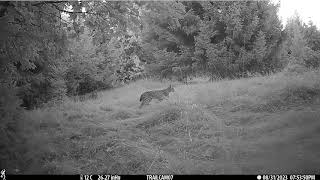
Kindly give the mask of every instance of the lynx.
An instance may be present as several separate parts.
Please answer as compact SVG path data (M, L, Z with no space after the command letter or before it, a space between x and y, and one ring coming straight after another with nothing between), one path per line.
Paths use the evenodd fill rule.
M174 92L175 91L173 87L170 85L168 88L160 90L149 91L145 92L141 95L140 100L141 104L139 108L141 108L145 105L149 105L149 103L153 100L151 99L156 99L160 101L161 101L166 97L168 97L170 92Z

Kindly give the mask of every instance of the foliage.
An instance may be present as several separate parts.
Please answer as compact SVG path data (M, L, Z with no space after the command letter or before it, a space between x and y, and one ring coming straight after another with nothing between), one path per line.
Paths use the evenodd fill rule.
M137 47L138 40L135 34L139 31L140 25L138 18L139 13L137 4L133 2L127 2L123 1L115 2L98 2L94 1L89 3L88 10L90 13L85 18L85 25L89 28L93 43L97 47L96 52L100 60L99 68L102 72L105 67L108 72L108 76L112 76L111 82L113 86L139 78L142 70L140 66L136 60L138 51L137 52L138 45Z
M0 126L1 128L0 133L3 138L1 142L1 154L6 155L1 157L1 167L9 167L13 159L19 162L23 163L19 158L19 151L11 151L20 145L22 145L24 137L18 134L21 132L19 128L23 117L22 109L20 105L28 109L54 98L63 96L64 90L64 84L60 75L61 69L61 61L65 51L66 43L67 39L60 12L49 3L39 2L16 2L8 1L6 2L0 2L0 95L0 115L1 119ZM58 3L58 7L65 8L67 3Z
M2 84L11 84L12 90L8 92L21 98L23 105L29 108L55 98L60 98L66 95L79 95L102 89L110 88L126 82L141 78L144 74L158 77L162 79L168 78L186 82L188 78L200 73L209 73L212 79L217 78L234 78L256 73L265 74L280 69L290 63L310 67L319 67L319 51L320 33L312 23L304 25L298 17L293 17L288 23L284 31L281 31L281 24L277 15L278 5L267 1L251 1L245 2L235 1L213 2L172 2L90 1L60 2L1 2L1 68L5 73L2 77Z
M264 73L271 70L270 67L277 64L271 60L274 55L274 51L277 47L277 43L279 40L281 29L281 25L277 16L275 15L277 11L277 6L267 1L251 1L249 2L203 2L202 5L205 10L204 15L199 34L196 38L196 57L198 64L207 65L208 69L212 75L217 74L221 77L238 77L240 72L243 77L247 71L252 72L259 72ZM270 24L272 21L272 27Z
M16 87L18 87L17 94L23 101L23 105L29 108L35 105L39 102L44 102L54 97L61 87L53 86L60 79L58 70L60 65L60 60L63 55L66 44L66 35L62 24L62 20L58 11L50 6L37 2L1 2L1 48L2 70L9 72L0 78L15 82ZM63 3L58 6L64 7Z
M283 49L282 58L285 62L285 65L294 67L297 65L304 67L310 67L312 68L319 67L320 63L319 58L320 60L320 52L317 45L320 40L319 31L318 32L311 22L308 27L302 20L297 13L292 17L290 18L288 22L284 31L285 32L286 40L283 45ZM291 70L293 68L287 67Z
M105 58L100 55L96 53L97 47L92 44L92 39L86 27L83 34L79 35L79 39L74 39L70 40L69 47L69 56L68 60L67 69L64 77L67 87L67 94L70 96L83 95L90 92L102 89L112 88L112 72L108 68L108 66L104 66L104 62Z
M121 84L122 83L126 83L136 78L138 74L142 72L142 67L140 66L140 62L137 58L136 51L137 53L137 46L138 40L135 36L131 35L125 35L120 37L111 39L107 46L107 48L105 51L111 63L113 71L115 75L116 80Z
M18 87L17 91L6 91L23 100L21 105L27 108L32 108L51 99L63 97L68 91L68 94L83 93L91 91L99 86L103 88L111 87L113 79L110 76L114 70L110 70L110 65L102 67L105 62L106 56L99 54L96 47L92 46L90 43L85 47L85 41L91 40L102 48L101 43L109 43L108 39L125 32L133 21L129 14L138 13L133 11L133 3L119 2L79 2L53 1L51 2L1 2L0 22L1 26L1 42L0 46L1 50L1 71L7 72L2 77L1 83L7 82L15 84L11 87ZM85 32L85 25L90 26L91 33ZM81 77L77 80L73 79L72 77ZM99 29L102 34L96 33ZM84 32L85 36L81 36ZM85 50L79 48L87 48Z
M137 5L133 2L129 1L93 1L88 3L87 2L86 11L90 13L88 13L85 18L85 25L90 28L93 37L93 41L95 45L102 45L108 43L112 37L119 37L127 33L128 29L133 30L133 31L138 29L140 24L138 20L138 14L139 14Z
M195 72L200 71L211 73L211 77L218 76L223 78L228 77L237 77L246 75L246 72L253 72L266 73L274 69L279 66L279 60L276 56L276 51L280 46L281 27L280 19L276 15L279 5L275 5L267 1L249 1L247 2L152 2L146 3L141 8L141 17L143 26L141 35L142 43L141 48L149 54L149 58L145 60L154 74L162 77L171 76L175 76L172 70L179 68L186 73L179 73L191 75ZM164 62L168 52L174 53L170 59L169 62ZM161 51L164 55L160 55Z
M81 101L98 98L98 91L115 87L148 76L181 81L186 83L197 74L207 74L212 79L249 77L255 74L267 74L274 71L283 70L290 73L300 73L304 73L311 68L317 68L320 64L320 32L313 23L303 24L297 14L289 20L284 30L277 15L278 5L267 1L165 1L149 2L137 1L16 1L0 2L0 136L4 139L1 143L0 167L7 167L22 163L27 167L29 162L19 156L25 152L26 140L31 146L31 150L40 161L49 162L47 154L37 155L42 151L43 143L34 143L34 137L27 132L19 133L28 121L24 116L30 112L40 124L35 123L32 132L40 132L39 139L43 140L43 133L47 133L48 127L61 127L62 114L52 118L50 112L42 114L42 109L27 112L23 109L36 108L47 102L55 102L62 99L69 103L65 95L72 96ZM280 88L281 96L271 93L274 97L263 95L267 102L254 108L249 106L249 102L260 103L260 95L244 102L243 106L256 111L275 107L283 102L309 101L318 95L318 81L313 81L319 76L316 74L297 81L292 79L291 84L283 83L283 79L269 87ZM236 96L246 95L240 98L251 98L246 94L264 94L270 83L250 90L243 80L232 81L235 91L226 90L224 84L220 89L214 85L200 93L204 102L212 101L217 103L202 103L208 105L223 104L224 101L234 97L237 102L242 100ZM143 84L143 80L110 92L103 98L105 102L115 104L99 110L114 111L119 106L134 108L137 100L136 95L147 89L159 88L164 84ZM109 117L119 119L134 117L136 113L132 111L120 110ZM78 112L72 117L67 112L63 114L67 121L62 121L68 125L75 116L83 116ZM187 94L193 89L199 89L200 84L186 89L188 102L191 97ZM256 81L273 80L278 78L259 77ZM84 125L84 132L91 133L91 129ZM198 113L192 108L194 117L204 112ZM306 83L303 87L290 85ZM40 117L31 113L39 111ZM255 88L260 83L252 82ZM57 143L62 141L59 134ZM83 147L78 146L82 155ZM155 108L169 105L165 103ZM67 145L64 150L71 150ZM89 160L85 166L92 164ZM80 129L76 126L75 133ZM238 81L241 87L236 87ZM202 86L208 88L208 83ZM48 149L52 150L51 144Z
M147 2L141 9L141 17L143 26L141 36L142 41L141 44L142 51L149 55L147 57L140 56L141 60L147 63L146 70L161 78L165 78L178 77L178 81L184 79L191 72L193 60L193 55L194 37L199 27L198 23L199 17L195 15L192 9L186 10L186 6L183 4L191 4L188 6L192 6L192 3L182 2Z

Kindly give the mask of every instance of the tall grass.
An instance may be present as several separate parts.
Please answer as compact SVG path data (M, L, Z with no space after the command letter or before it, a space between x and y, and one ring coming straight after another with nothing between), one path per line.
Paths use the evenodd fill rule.
M319 148L316 137L319 137L319 123L320 71L310 71L302 74L289 75L284 73L234 80L211 82L199 78L195 83L184 85L178 83L141 80L123 87L98 93L98 99L88 99L82 102L66 99L61 103L26 112L21 131L26 140L20 150L21 157L26 163L10 167L9 172L14 173L46 173L51 174L92 173L144 174L149 173L194 174L266 173L315 172L315 167L319 167L320 163L316 158L320 159ZM170 84L174 84L175 90L168 100L160 102L155 101L142 109L138 108L140 104L139 97L144 91L165 88ZM307 160L311 161L309 166L304 165ZM283 146L287 147L282 150L276 149ZM309 153L305 155L298 154L301 152Z

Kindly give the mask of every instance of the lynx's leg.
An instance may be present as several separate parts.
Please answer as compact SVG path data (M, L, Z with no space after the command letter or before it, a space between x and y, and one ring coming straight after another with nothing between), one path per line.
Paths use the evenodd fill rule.
M143 101L139 107L140 110L143 106L144 104Z

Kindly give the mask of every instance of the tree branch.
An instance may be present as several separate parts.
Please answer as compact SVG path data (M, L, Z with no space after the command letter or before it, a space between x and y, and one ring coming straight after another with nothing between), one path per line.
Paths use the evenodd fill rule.
M69 1L43 1L45 2L41 2L32 4L32 6L37 6L45 4L50 4L61 3L65 3Z
M96 15L96 14L88 12L84 11L86 12L78 11L69 11L62 9L60 9L57 5L53 4L52 4L57 10L63 12L71 14L74 13L83 13L92 14Z
M52 4L55 8L56 9L61 12L70 13L70 14L75 13L79 13L77 14L82 13L86 13L87 14L96 15L98 17L102 18L104 20L109 21L109 19L104 18L102 14L89 12L89 11L82 12L81 10L81 12L77 11L69 11L61 9L56 5L54 4Z

